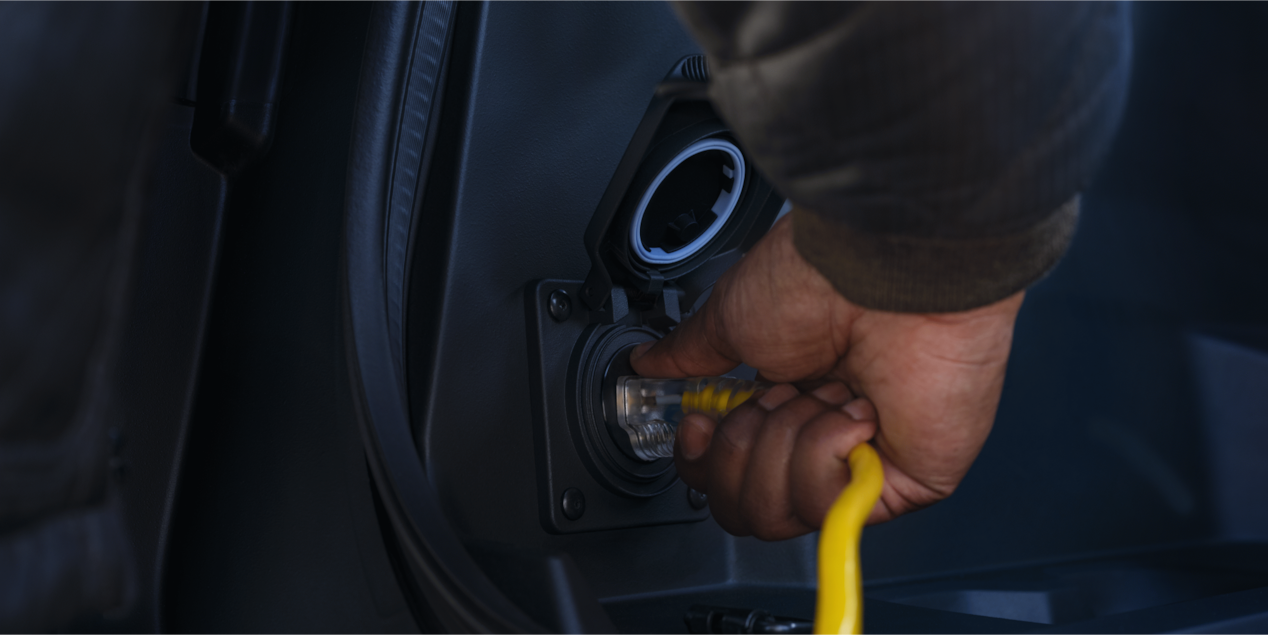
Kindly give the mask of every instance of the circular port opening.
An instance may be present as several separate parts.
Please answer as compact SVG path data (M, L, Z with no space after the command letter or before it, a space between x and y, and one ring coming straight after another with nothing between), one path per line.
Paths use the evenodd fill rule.
M638 258L647 264L664 265L680 262L699 252L716 236L732 214L738 204L745 177L745 163L739 148L725 139L711 138L696 142L684 149L662 168L642 196L635 210L630 231L631 246Z
M678 480L672 459L664 458L648 461L638 458L630 443L629 436L615 421L615 378L633 373L628 361L629 352L638 344L657 339L657 334L649 329L620 326L592 328L580 341L569 372L576 392L572 399L575 410L569 418L574 443L580 457L592 476L612 492L635 498L645 498L662 494Z

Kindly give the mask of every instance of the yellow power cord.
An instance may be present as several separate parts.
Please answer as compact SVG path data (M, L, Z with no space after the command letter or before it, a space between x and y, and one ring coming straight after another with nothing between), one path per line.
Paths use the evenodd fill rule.
M749 399L756 391L769 389L770 383L736 380L724 377L716 378L695 378L688 381L688 387L682 395L681 407L684 413L700 413L719 421L737 407Z
M881 493L884 479L882 465L876 450L869 443L861 443L848 454L848 461L851 472L851 480L830 508L821 530L818 555L819 581L814 630L818 634L862 634L863 601L861 568L859 560L859 544L864 524Z

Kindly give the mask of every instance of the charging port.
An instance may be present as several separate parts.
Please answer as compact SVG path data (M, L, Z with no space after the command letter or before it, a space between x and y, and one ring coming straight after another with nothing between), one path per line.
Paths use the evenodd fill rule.
M617 379L634 374L629 364L629 353L637 345L657 338L658 334L650 329L617 325L590 328L580 342L570 365L571 383L575 391L572 415L573 437L578 453L594 477L610 490L623 496L639 498L652 497L664 492L678 480L672 459L667 457L642 458L633 446L629 434L617 423ZM668 442L672 449L672 436Z
M632 250L639 260L650 265L670 265L686 260L704 248L719 232L736 209L744 183L746 169L743 155L736 145L726 139L714 137L697 141L679 152L662 168L642 195L633 215L629 234Z

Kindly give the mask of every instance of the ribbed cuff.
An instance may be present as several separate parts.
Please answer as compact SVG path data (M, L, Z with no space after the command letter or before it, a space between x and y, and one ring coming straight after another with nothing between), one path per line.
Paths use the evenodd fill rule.
M1073 237L1079 214L1079 199L1077 195L1034 226L1021 233L995 237L963 239L912 237L861 232L797 207L793 209L794 241L801 255L811 263L851 302L870 309L914 313L938 313L970 310L1002 300L1040 280L1059 262Z

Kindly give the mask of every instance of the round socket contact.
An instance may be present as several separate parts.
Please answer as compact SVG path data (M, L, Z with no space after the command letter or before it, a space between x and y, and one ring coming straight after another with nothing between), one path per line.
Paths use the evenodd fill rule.
M676 155L662 168L642 195L633 215L629 235L632 250L638 259L649 265L671 265L686 260L704 248L720 231L737 207L745 181L745 161L739 147L724 138L707 138L691 144Z

